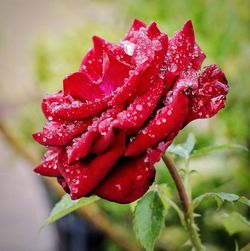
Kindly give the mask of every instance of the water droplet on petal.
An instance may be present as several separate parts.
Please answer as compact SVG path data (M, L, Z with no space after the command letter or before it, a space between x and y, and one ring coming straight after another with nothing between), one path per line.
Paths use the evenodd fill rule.
M124 49L125 53L130 56L132 56L135 48L135 44L132 43L128 41L124 41L122 42Z
M172 110L168 110L167 112L167 116L168 114L169 116L172 114Z
M116 184L115 187L119 190L117 191L121 191L121 185L120 184Z
M138 111L142 111L143 108L142 105L138 104L136 106L136 110Z
M172 63L168 68L169 71L172 72L176 72L177 68L177 65L174 63Z
M153 49L156 51L158 51L162 49L162 45L160 41L158 40L153 40L152 43Z

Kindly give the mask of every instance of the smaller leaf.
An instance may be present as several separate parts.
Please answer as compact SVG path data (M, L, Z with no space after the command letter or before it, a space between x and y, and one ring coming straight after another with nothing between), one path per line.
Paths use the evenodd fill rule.
M173 144L169 146L167 150L170 153L177 155L186 159L189 157L187 156L189 156L187 151L181 144L175 145L173 145Z
M234 212L229 215L224 216L223 223L224 226L229 234L232 235L239 232L248 231L249 233L250 229L250 223L247 219L237 212Z
M189 134L186 141L182 144L173 145L173 144L169 146L167 151L174 154L184 158L187 159L189 158L190 154L192 151L195 145L195 138L193 134Z
M135 211L138 201L137 199L136 201L132 202L129 204L131 212L133 213Z
M218 193L206 193L200 196L199 196L193 200L193 208L195 208L199 206L199 205L204 199L208 198L212 198L216 200L218 207L219 207L225 202L233 202L231 203L239 202L246 205L250 206L250 201L245 197L241 197L238 195L230 193L220 192Z
M239 200L240 198L241 197L235 194L222 192L220 192L215 194L220 197L223 201L231 202L235 202Z
M250 200L243 196L241 198L240 196L239 202L241 202L241 203L246 205L250 207Z
M190 133L187 138L186 142L183 144L184 148L188 151L189 154L192 152L195 145L196 141L194 134Z
M152 190L147 193L139 200L135 210L134 221L134 228L137 238L141 243L146 250L149 251L153 250L154 245L155 241L159 235L162 228L164 224L164 207L162 202L157 191Z
M70 196L67 194L63 196L60 201L56 203L49 216L45 221L42 226L41 228L42 228L56 221L66 215L72 212L81 207L89 204L92 203L100 198L96 196L86 197L76 200L71 200Z
M171 194L169 189L167 185L166 184L162 184L158 186L159 195L163 204L165 208L165 210L167 210L171 207L175 210L178 215L182 225L185 226L185 220L184 215L182 211L178 206L172 199L172 194Z
M159 195L163 204L165 209L167 210L169 209L171 205L165 200L164 201L164 197L166 197L170 200L169 201L171 200L172 202L172 195L169 188L166 184L161 184L156 187L159 189Z
M194 150L192 154L191 153L190 158L195 158L200 157L209 153L212 152L221 150L232 149L240 150L249 151L245 146L234 144L224 144L222 145L209 146L207 147L201 148L197 150Z

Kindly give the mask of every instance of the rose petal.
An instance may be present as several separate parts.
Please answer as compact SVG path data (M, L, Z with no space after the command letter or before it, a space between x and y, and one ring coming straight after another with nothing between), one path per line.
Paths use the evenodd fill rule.
M58 163L59 153L52 150L48 150L44 155L45 160L39 165L34 169L35 172L45 176L54 177L60 176L60 173L58 167Z
M63 119L68 121L83 120L91 117L101 113L102 112L107 109L109 98L105 98L94 102L84 102L77 100L73 101L69 101L62 103L52 103L50 107L48 107L49 113L53 118Z
M62 175L65 179L70 189L70 195L72 199L77 199L87 195L97 186L99 182L103 180L104 178L110 171L121 156L124 152L125 148L125 134L120 134L117 138L115 143L111 149L105 153L96 157L96 158L89 163L84 163L80 161L77 162L73 165L69 165L66 155L63 156L60 161L61 165L59 165L59 169Z
M139 95L149 89L149 87L153 84L161 69L163 62L164 59L167 52L168 46L168 36L165 34L160 32L157 27L155 23L154 23L149 26L148 30L149 36L151 36L153 40L151 45L154 51L154 57L150 65L146 70L142 78L139 86L138 87L137 95Z
M220 68L215 65L211 65L206 67L202 74L198 77L198 83L199 87L194 91L191 92L188 96L190 102L188 115L186 120L185 125L191 121L198 118L207 118L211 117L217 113L220 109L224 107L225 102L228 91L228 86L227 81L223 73Z
M117 115L117 119L114 123L115 128L124 129L140 128L143 124L149 117L155 108L158 102L162 95L163 91L165 87L162 79L158 78L154 84L149 90L149 91L144 94L136 99L132 104L131 103L127 109L128 110L123 111Z
M192 54L192 59L190 65L191 68L197 71L199 70L203 62L206 57L205 53L201 50L197 43L195 43L194 48L194 50Z
M155 177L155 170L153 166L147 161L148 156L144 157L125 158L120 160L104 180L97 188L94 193L100 197L114 202L121 203L129 203L141 197L148 189L153 182Z
M67 152L69 163L71 163L85 157L88 154L93 143L98 137L98 132L97 132L93 130L89 130L80 137L74 139L73 142L72 146L68 146L67 148Z
M91 152L98 154L98 155L103 153L104 152L114 143L115 139L115 135L111 126L110 128L107 132L100 136L100 138L96 141L91 150Z
M51 119L58 121L58 119L54 118L54 117L52 113L52 104L59 104L64 101L66 102L65 98L62 91L57 92L59 93L54 94L50 94L44 97L42 101L41 107L43 112L45 116L48 120L53 120ZM60 122L60 119L59 120Z
M144 74L144 71L148 68L149 64L148 62L144 62L136 67L136 69L131 71L130 73L130 77L126 79L125 80L124 85L121 87L116 89L112 98L110 102L109 101L109 106L112 106L121 104L130 99L133 98L140 82L140 81Z
M86 120L84 121L78 121L74 123L70 123L66 122L62 123L51 121L46 124L41 132L35 133L32 135L35 140L39 143L43 145L50 146L62 146L66 145L71 142L71 141L75 136L84 132L91 123L91 120Z
M169 72L171 73L175 73L176 75L180 74L181 71L185 70L192 59L192 55L194 48L194 33L193 29L192 22L189 20L179 32L174 35L174 37L169 40L169 44L168 51L166 59L166 64L168 68L166 70L166 79Z
M131 156L138 155L142 153L159 142L166 138L169 134L180 130L182 124L186 117L188 108L188 100L186 96L181 92L177 92L172 95L169 99L170 100L164 108L160 109L158 113L155 117L149 124L149 125L139 132L139 133L135 138L128 146L126 151L125 156Z
M63 83L64 87L64 95L71 95L73 98L82 100L83 101L87 100L88 101L95 101L96 99L100 99L104 97L104 93L101 89L101 86L92 82L87 74L83 72L75 72L64 79Z
M57 177L57 180L58 182L62 187L66 193L70 193L70 190L67 184L67 183L64 178L60 176L61 177Z
M148 150L144 156L128 158L123 158L119 161L108 175L100 185L95 189L94 193L100 197L114 202L121 203L129 203L134 201L142 196L148 189L153 182L155 177L155 173L154 164L159 161L162 155L166 150L169 145L170 145L176 134L171 134L166 140L165 142L161 142L154 150Z
M95 53L94 49L91 49L84 57L82 60L79 71L87 73L90 78L94 83L98 84L101 82L102 76L102 55L100 56L96 56Z
M112 129L111 123L113 119L123 108L123 106L116 106L103 113L102 116L98 119L94 120L91 126L89 127L87 132L82 135L82 136L75 139L74 140L72 145L67 147L67 152L69 160L70 164L71 163L77 160L86 156L91 150L94 141L99 139L101 135L104 135L110 132ZM104 142L105 140L107 145L106 145L100 148L104 150L101 150L98 148L100 151L104 151L105 148L109 146L112 142L108 142L108 137L105 137ZM112 137L109 139L112 140Z
M121 62L122 61L117 60L117 58L112 56L111 54L104 54L103 69L103 77L102 82L100 85L100 87L105 94L107 96L111 94L117 87L121 87L124 83L124 79L128 77L130 66Z
M131 39L132 37L133 39L134 33L135 31L139 31L141 27L142 28L145 28L146 26L147 25L140 20L136 19L135 19L130 29L123 39L123 41L127 40L130 41Z

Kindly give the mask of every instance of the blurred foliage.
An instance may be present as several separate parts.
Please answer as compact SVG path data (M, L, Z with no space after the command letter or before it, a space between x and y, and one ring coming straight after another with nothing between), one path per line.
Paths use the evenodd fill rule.
M135 17L147 22L156 21L161 30L172 36L175 31L179 30L187 19L192 19L194 26L197 42L206 53L207 58L204 65L215 63L219 65L225 73L229 82L230 90L226 107L214 118L209 120L195 121L181 132L175 142L182 142L189 131L195 132L197 139L196 149L213 144L234 143L242 144L250 147L250 114L249 110L250 104L249 66L250 52L250 35L249 31L250 23L250 0L206 0L202 1L190 0L125 0L118 1L110 0L100 1L94 0L95 4L100 4L100 2L108 8L116 8L112 23L90 22L60 36L56 34L42 34L35 45L33 50L34 60L34 79L41 98L47 92L54 92L62 87L62 81L65 76L77 70L82 57L91 46L91 36L95 34L102 36L111 41L118 41L129 27ZM249 183L250 177L249 169L250 161L249 153L234 151L225 151L211 154L202 158L191 160L191 167L199 172L193 175L193 191L194 197L206 192L230 192L250 197ZM205 216L203 220L199 219L204 243L213 251L234 250L234 239L238 239L239 248L246 244L249 239L245 233L237 233L231 237L226 233L221 218L221 211L215 211L215 201L207 200L198 208L198 212ZM30 135L34 130L42 127L43 119L39 108L38 99L28 105L15 123L11 125L22 138L28 142L32 143ZM169 210L165 228L158 243L159 250L176 250L180 250L180 246L185 243L186 239L177 217L172 210ZM126 227L131 228L131 214L128 206L98 201L99 205L117 222L125 223ZM161 162L157 164L157 183L168 183L169 190L173 197L178 200L174 185L165 167ZM241 215L250 216L249 208L243 206L238 206ZM226 204L222 209L226 212L237 206ZM118 250L113 244L107 243L107 250ZM183 163L176 158L177 165L182 169Z

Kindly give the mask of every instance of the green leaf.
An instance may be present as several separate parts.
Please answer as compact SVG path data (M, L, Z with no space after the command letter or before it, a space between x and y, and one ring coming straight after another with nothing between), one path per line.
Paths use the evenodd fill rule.
M241 197L238 195L230 193L220 192L218 193L206 193L198 197L193 200L193 207L194 209L199 206L199 205L204 199L208 198L212 198L216 200L218 207L219 207L225 202L233 202L231 203L239 202L246 205L250 206L250 201L245 197Z
M137 200L135 201L130 203L129 206L130 204L130 209L132 213L135 211L138 201Z
M218 192L220 193L216 193L216 194L221 200L229 202L235 202L239 200L240 198L241 197L235 194L222 192Z
M189 134L185 143L181 144L173 145L173 144L169 146L167 151L176 155L178 155L183 158L188 159L195 145L195 138L193 134Z
M250 207L250 200L243 196L241 198L240 196L239 202L241 202L241 203L246 205Z
M171 207L175 210L178 215L182 225L185 226L185 220L184 215L182 211L178 206L172 199L172 196L168 187L166 184L160 184L158 187L159 191L159 195L164 206L165 210L167 210Z
M190 133L187 138L186 142L183 144L184 148L188 151L189 154L192 152L195 145L196 141L194 134Z
M157 191L150 191L139 200L135 210L134 221L134 228L137 238L141 243L146 250L149 251L153 250L154 244L156 239L159 235L162 228L164 224L164 207L162 202Z
M222 150L231 149L241 150L248 151L248 147L247 149L245 146L234 144L225 144L221 145L210 146L202 148L201 148L197 150L194 150L192 154L191 153L190 158L195 158L200 157L211 152Z
M69 195L67 194L63 196L60 201L56 203L56 204L52 210L48 218L47 218L42 226L42 228L48 225L49 224L54 222L66 215L70 213L83 206L90 204L99 199L99 197L95 196L88 197L84 197L80 199L76 200L71 200Z
M224 216L223 223L224 226L229 234L232 235L239 232L248 231L249 233L250 229L250 223L247 219L237 212L234 212L229 215Z

